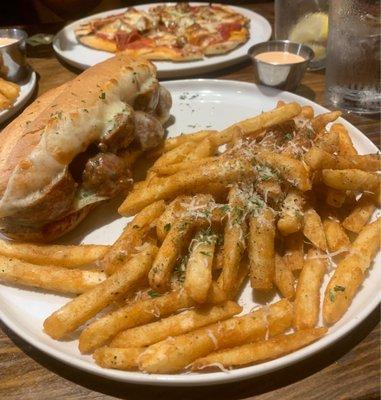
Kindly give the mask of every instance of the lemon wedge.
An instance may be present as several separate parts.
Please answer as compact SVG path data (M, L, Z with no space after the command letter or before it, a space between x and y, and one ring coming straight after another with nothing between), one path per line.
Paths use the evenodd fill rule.
M289 40L296 42L305 44L309 46L314 50L316 60L325 56L325 45L328 35L328 15L322 12L308 13L298 21L291 30L289 36Z

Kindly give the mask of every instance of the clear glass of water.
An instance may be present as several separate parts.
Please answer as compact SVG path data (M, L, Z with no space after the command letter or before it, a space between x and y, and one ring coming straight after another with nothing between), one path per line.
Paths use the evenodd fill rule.
M310 62L309 69L314 70L324 68L328 31L328 0L275 0L275 38L278 40L289 40L293 42L305 44L311 48L315 54L315 58Z
M380 114L381 100L380 40L381 36L380 0L335 0L330 2L329 19L329 32L326 67L326 99L332 106L352 112L371 114Z

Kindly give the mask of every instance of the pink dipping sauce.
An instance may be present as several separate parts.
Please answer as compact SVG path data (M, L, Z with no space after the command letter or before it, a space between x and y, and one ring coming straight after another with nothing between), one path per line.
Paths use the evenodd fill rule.
M267 52L264 52L256 55L254 59L276 65L279 64L287 64L304 62L306 58L304 58L299 55L293 53L281 51L271 51Z

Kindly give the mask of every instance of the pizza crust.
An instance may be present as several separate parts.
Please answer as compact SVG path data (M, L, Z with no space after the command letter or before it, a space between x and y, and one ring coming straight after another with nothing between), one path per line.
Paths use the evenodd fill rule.
M114 53L117 51L116 43L113 42L99 37L95 35L84 35L86 36L82 36L78 37L79 42L83 44L88 47L103 51Z

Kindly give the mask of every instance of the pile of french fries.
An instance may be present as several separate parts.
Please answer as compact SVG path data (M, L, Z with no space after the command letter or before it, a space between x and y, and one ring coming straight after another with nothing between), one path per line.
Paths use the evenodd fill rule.
M46 319L44 325L45 333L57 340L64 339L74 332L79 332L79 350L85 354L93 353L94 361L102 367L153 373L177 373L189 368L194 371L239 367L279 357L316 341L344 315L365 277L380 246L381 218L370 222L380 200L379 155L358 155L343 124L334 123L341 113L333 112L315 116L311 107L279 102L274 110L237 123L222 131L202 131L166 140L161 150L151 154L155 159L144 181L137 182L119 209L120 214L133 217L113 246L83 245L79 246L37 245L0 241L0 281L14 283L78 295ZM254 292L273 294L276 290L282 299L272 304L264 304L244 314L238 302L241 291L248 279ZM325 276L330 278L321 301L320 294ZM324 326L318 327L320 312Z
M19 95L20 91L20 86L17 84L6 80L2 78L0 78L0 111L4 110L5 109L11 108L12 105L16 100Z

